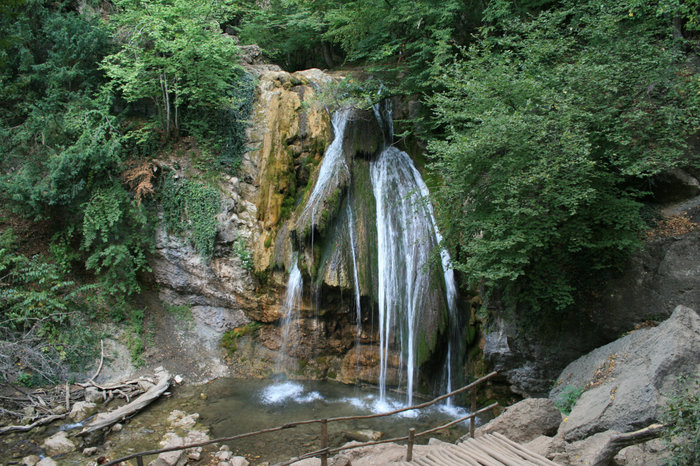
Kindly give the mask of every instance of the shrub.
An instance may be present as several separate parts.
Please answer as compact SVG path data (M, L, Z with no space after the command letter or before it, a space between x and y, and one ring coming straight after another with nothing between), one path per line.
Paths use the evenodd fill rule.
M584 390L583 388L578 388L569 385L565 387L559 395L557 399L554 403L557 408L565 415L569 415L578 400L581 396Z
M685 465L700 464L700 414L700 376L679 376L679 388L668 395L668 402L665 410L661 418L665 425L663 438L672 451L672 455L669 459L669 465Z
M160 192L160 197L167 229L172 233L180 234L186 231L190 232L190 240L197 251L207 260L212 257L214 250L214 245L217 232L216 215L220 206L220 197L218 191L211 187L198 182L182 178L166 177Z

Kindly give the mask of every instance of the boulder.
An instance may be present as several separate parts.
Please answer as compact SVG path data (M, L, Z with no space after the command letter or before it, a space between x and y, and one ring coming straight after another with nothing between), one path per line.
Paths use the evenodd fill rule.
M697 285L700 281L700 231L694 231L684 235L656 239L647 243L644 249L631 258L623 274L619 277L609 281L605 289L600 291L600 297L595 304L587 305L581 311L591 315L592 321L609 341L616 339L620 334L632 330L636 325L648 320L663 320L669 317L677 304L681 303L696 310L700 309L700 289Z
M680 374L700 371L700 316L693 310L684 306L677 306L670 318L656 327L640 329L614 342L597 349L573 362L560 374L558 386L550 392L550 399L557 399L566 386L573 386L585 390L560 429L566 441L573 442L612 429L621 432L627 432L650 425L657 420L664 401L664 395L677 387L677 379Z
M551 437L542 435L522 445L527 449L539 454L551 460L558 455L566 452L566 442L559 436Z
M22 465L27 466L34 466L38 463L40 462L40 458L36 455L30 455L22 458L21 463Z
M175 451L167 452L159 454L156 460L152 461L148 466L180 466L186 463L183 450L177 450ZM163 448L167 448L181 446L185 444L182 438L176 434L170 432L165 435L164 439L160 443Z
M97 405L94 403L85 401L83 402L76 402L73 406L70 413L69 417L75 422L79 422L87 418L93 414L97 411Z
M556 433L562 420L562 415L551 400L546 398L529 398L521 401L509 407L502 414L485 425L477 429L476 435L498 432L516 442L529 442L543 435L551 435Z
M345 433L345 437L349 440L355 440L361 442L367 442L379 440L383 437L383 432L365 429L363 430L359 430L347 432Z
M47 457L36 463L36 466L57 466L58 463L51 458L49 457Z
M249 466L249 461L245 458L241 456L236 456L231 458L228 462L230 466Z
M198 413L189 414L189 415L182 411L178 410L173 410L169 416L168 419L169 424L173 427L177 427L185 429L191 429L196 423L199 417Z
M44 441L42 445L48 456L56 456L74 451L76 448L75 444L68 438L65 431L60 431Z

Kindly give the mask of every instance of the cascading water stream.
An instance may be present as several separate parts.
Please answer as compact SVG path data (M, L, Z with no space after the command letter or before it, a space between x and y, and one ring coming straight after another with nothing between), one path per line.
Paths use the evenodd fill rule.
M455 331L459 326L457 304L457 290L454 278L454 271L451 267L451 258L447 250L441 247L440 251L447 302L450 320L450 329ZM413 173L433 225L435 238L438 245L442 244L443 238L439 231L431 203L429 201L429 191L419 172L414 165L412 165ZM452 366L453 346L460 350L461 342L458 333L451 332L448 341L448 349L446 361L447 376L446 385L446 393L452 392ZM451 397L446 400L446 404L450 407L453 403L453 398Z
M310 214L312 249L313 250L314 229L313 226L317 218L318 210L325 193L329 186L336 185L341 176L350 176L349 169L343 155L343 136L345 129L351 110L350 108L344 108L335 112L332 116L332 124L334 132L334 138L331 144L327 148L320 166L318 176L313 189L300 216L302 218L307 218Z
M416 325L421 316L427 289L431 286L429 274L421 268L430 260L433 245L439 245L442 241L428 197L428 188L407 153L389 145L393 138L393 124L391 107L388 103L383 107L376 105L374 111L388 145L370 165L370 171L377 212L376 219L378 239L378 296L380 351L380 372L379 376L380 402L386 400L386 384L390 347L394 339L398 338L401 349L400 356L402 365L405 357L407 387L407 403L411 405L416 371ZM443 249L441 255L446 296L451 325L456 321L457 313L456 305L457 295L449 254ZM453 349L451 340L448 346L448 387L451 388L451 362Z
M430 238L434 236L434 227L424 205L420 198L412 162L408 155L394 147L387 147L370 166L370 171L377 208L378 258L378 297L380 344L380 399L385 399L389 351L392 340L398 337L401 349L401 356L405 358L407 388L407 402L411 404L416 368L416 337L415 328L426 298L426 290L430 289L430 276L421 268L430 260L431 252Z
M303 278L300 270L298 266L298 255L296 252L291 259L291 268L287 284L283 307L285 313L281 322L282 336L282 340L276 364L276 372L279 373L283 371L289 355L293 353L294 349L298 342L296 338L290 340L290 334L295 333L297 337L299 333L299 313L303 284Z
M356 243L354 233L354 221L352 208L350 201L347 204L347 211L348 227L353 270L353 282L355 297L356 323L356 329L357 335L356 337L355 348L359 351L359 340L362 332L361 315L361 292L359 282L359 274L356 253Z

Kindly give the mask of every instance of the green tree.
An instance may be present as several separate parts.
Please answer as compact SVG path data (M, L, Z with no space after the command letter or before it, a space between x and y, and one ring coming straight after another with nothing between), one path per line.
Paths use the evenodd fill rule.
M599 271L622 266L629 253L640 244L639 233L643 227L639 200L650 177L683 162L689 137L697 130L700 80L686 65L668 17L632 11L632 2L567 2L533 17L513 15L490 15L498 20L481 35L478 42L450 65L444 66L439 81L447 90L429 100L445 134L430 143L435 169L445 182L438 194L444 232L458 269L464 272L472 285L500 290L511 305L527 304L531 310L569 308L578 294ZM493 2L496 7L510 2ZM461 214L453 215L457 205Z
M149 98L158 110L160 123L167 139L179 131L183 107L197 107L220 108L230 106L226 94L230 85L229 78L241 69L237 62L238 49L232 38L223 34L219 25L229 16L238 11L230 0L211 1L199 0L116 0L117 12L110 17L110 24L120 44L120 50L104 58L102 67L129 103Z

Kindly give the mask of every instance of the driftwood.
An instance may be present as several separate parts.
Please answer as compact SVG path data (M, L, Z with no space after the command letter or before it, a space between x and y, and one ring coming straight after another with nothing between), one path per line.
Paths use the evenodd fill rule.
M98 430L102 429L120 421L136 413L161 396L169 388L171 376L168 372L163 371L157 374L159 378L158 383L129 403L113 411L105 413L98 414L92 422L84 428L78 435L85 435Z
M660 424L654 424L637 431L626 433L616 433L609 438L603 447L596 455L591 464L602 465L610 464L617 453L622 449L629 446L645 442L658 437L663 433L664 426Z
M43 425L48 424L56 420L64 418L67 416L67 413L59 415L52 415L41 418L31 424L25 425L13 425L7 426L0 428L0 434L4 434L12 432L26 432L36 427Z

